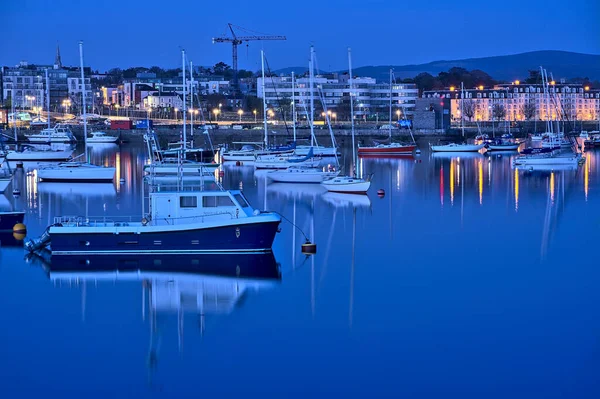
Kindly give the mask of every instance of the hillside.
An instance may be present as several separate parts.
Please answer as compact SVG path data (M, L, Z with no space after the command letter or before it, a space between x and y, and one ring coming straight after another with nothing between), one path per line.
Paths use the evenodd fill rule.
M422 72L427 72L434 75L454 67L461 67L469 70L478 69L487 73L497 80L511 81L517 79L523 79L528 76L528 70L538 68L542 66L552 73L555 79L581 77L587 77L593 80L600 80L600 55L584 54L571 52L551 50L547 51L537 51L511 55L455 60L444 60L421 64L397 66L367 66L354 68L355 75L374 77L378 79L387 80L390 67L393 68L397 78L411 78ZM295 73L303 73L307 69L300 67L292 67L279 70L275 73L291 73L292 69Z

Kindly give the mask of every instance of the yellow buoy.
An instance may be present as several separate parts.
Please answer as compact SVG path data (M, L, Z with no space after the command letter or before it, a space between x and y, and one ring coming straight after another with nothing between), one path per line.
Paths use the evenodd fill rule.
M22 223L18 223L13 226L13 233L24 234L26 234L27 230L26 226Z
M24 240L24 239L26 236L26 234L22 233L13 232L13 238L14 236L15 240L20 241Z

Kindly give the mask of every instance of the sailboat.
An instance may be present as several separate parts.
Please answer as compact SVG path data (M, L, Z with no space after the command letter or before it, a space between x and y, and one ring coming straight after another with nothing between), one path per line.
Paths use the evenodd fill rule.
M273 171L268 173L267 177L275 182L290 183L320 183L326 180L329 180L339 175L339 171L313 167L305 165L291 166L284 170ZM309 120L311 127L311 133L314 125L314 103L313 84L314 62L314 49L311 45L311 56L309 64L309 75L311 111ZM331 126L326 104L323 98L321 98L323 108L326 118L332 142L332 148L336 149L335 140ZM335 154L336 166L340 164L337 159L337 151Z
M116 169L113 167L108 167L93 165L88 162L87 131L86 103L84 71L83 66L83 42L79 42L81 80L82 106L82 114L84 125L84 150L85 162L74 161L65 162L40 168L38 171L38 179L41 181L59 181L82 182L109 182L113 180L115 175Z
M412 154L417 147L413 137L413 143L411 144L392 143L392 108L393 82L392 77L394 71L390 68L389 81L390 90L389 97L389 110L388 133L388 144L380 143L374 146L360 147L359 145L358 152L358 156L385 156L408 155ZM349 79L353 79L351 75Z
M338 176L328 180L323 181L321 184L329 191L343 193L365 194L369 189L371 184L370 180L365 180L356 176L356 167L353 167L353 176ZM352 143L352 162L355 166L356 164L355 133L354 120L353 97L355 94L353 90L353 80L351 58L351 50L349 47L348 51L349 73L350 99L351 121Z
M432 152L476 152L485 147L485 143L477 144L470 144L464 143L460 144L456 143L449 143L451 144L439 145L434 145L430 146ZM461 81L461 100L460 104L461 110L461 127L463 139L465 137L464 116L463 107L463 103L465 98L464 87L463 83Z

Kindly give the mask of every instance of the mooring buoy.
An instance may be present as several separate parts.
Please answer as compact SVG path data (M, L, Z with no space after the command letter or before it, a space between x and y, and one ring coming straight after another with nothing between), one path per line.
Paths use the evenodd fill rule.
M302 247L302 253L306 255L311 255L316 254L317 251L316 244L312 243L308 240L306 242L302 244L301 249Z

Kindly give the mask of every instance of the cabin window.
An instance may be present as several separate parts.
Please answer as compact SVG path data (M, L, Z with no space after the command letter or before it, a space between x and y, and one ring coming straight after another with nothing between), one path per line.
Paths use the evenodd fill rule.
M231 207L235 206L235 205L231 199L227 196L204 196L203 199L203 204L202 202L203 207L224 207L231 206Z
M180 199L180 207L183 208L196 208L197 206L197 197L195 196L181 196Z
M236 200L240 205L243 208L250 206L241 194L235 194L234 196Z

